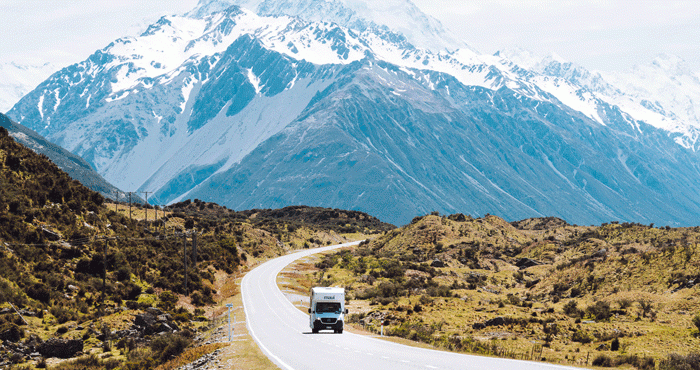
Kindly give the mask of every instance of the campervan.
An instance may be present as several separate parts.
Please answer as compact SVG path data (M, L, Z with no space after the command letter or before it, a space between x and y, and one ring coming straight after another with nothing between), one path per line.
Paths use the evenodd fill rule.
M310 326L313 333L317 333L321 330L332 330L336 333L343 333L344 317L349 311L345 308L345 293L344 288L326 287L312 287L310 293L310 305L308 311L310 315Z

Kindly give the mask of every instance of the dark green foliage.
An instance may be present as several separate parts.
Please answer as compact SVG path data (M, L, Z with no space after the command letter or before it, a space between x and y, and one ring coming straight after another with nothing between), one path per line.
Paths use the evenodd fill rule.
M119 267L116 273L116 279L123 282L129 280L131 276L131 270L129 266L127 265L121 265L123 266Z
M163 291L159 296L159 301L157 305L160 308L167 311L172 311L174 308L178 300L178 297L170 291Z
M569 316L573 318L579 318L583 315L580 309L578 309L576 300L571 300L565 304L563 308L564 313L568 316Z
M573 334L572 339L573 341L586 344L586 343L590 343L593 339L589 334L582 330L578 330Z
M605 301L598 301L593 304L595 305L590 306L586 309L586 313L593 318L600 321L608 320L612 316L612 312L610 308L610 304Z
M687 355L671 354L665 360L660 361L658 369L661 370L695 370L700 369L700 352L694 352Z
M610 348L611 351L618 351L620 345L619 340L618 338L614 338L611 343Z
M653 370L657 367L654 359L650 357L640 357L637 355L625 355L615 358L613 365L617 367L627 364L641 370Z
M62 306L54 306L48 311L54 316L55 316L59 324L63 324L63 323L77 319L78 315L76 311L70 308Z
M51 298L51 292L48 287L44 284L40 283L37 283L27 289L27 294L29 297L39 301L45 304L48 304Z
M599 355L593 360L592 364L593 366L606 367L612 367L613 365L613 361L609 356L605 355Z
M158 358L161 363L167 361L182 353L192 342L192 338L185 332L181 333L173 334L170 333L156 338L150 343L150 347L153 352L154 358Z
M14 323L6 323L0 326L0 340L10 342L18 342L25 336L24 330Z

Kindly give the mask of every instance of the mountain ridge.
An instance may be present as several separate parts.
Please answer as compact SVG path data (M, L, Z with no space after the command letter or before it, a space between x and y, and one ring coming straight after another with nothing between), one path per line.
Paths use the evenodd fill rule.
M636 117L664 116L625 97L625 105L599 91L604 80L559 58L550 58L546 71L529 70L501 55L481 56L467 49L434 52L411 45L404 35L374 28L360 31L326 22L309 22L299 17L260 15L227 2L199 2L224 9L201 17L164 16L139 37L119 39L85 61L57 73L17 104L10 114L31 123L40 133L80 154L120 187L155 192L154 201L164 204L195 197L237 208L262 208L302 204L363 210L394 224L403 224L418 215L433 211L484 214L493 212L510 219L555 215L573 223L598 223L613 220L681 224L692 222L698 216L698 160L694 150L693 131L667 131ZM267 5L286 3L268 0Z
M45 155L62 170L68 174L73 179L78 181L91 190L99 193L106 198L114 198L117 193L123 193L117 188L109 183L101 176L83 159L50 142L38 134L34 131L12 121L6 116L0 113L0 126L8 130L9 134L14 140L37 153Z

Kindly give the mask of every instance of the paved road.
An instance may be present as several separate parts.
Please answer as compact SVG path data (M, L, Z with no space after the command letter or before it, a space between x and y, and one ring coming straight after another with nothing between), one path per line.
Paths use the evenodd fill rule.
M281 368L287 370L310 370L375 369L379 370L400 369L477 369L481 370L488 369L579 369L556 365L533 362L475 356L418 348L397 344L379 339L350 333L346 331L342 334L333 334L332 332L310 333L308 315L295 308L277 287L276 280L278 273L295 260L316 253L350 245L349 244L307 250L273 259L247 273L242 282L242 296L249 331L259 346L270 359Z

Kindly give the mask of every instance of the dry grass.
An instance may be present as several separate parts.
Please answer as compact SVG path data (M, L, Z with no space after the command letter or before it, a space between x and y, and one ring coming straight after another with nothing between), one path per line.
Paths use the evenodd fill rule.
M680 286L672 284L673 274L683 273L689 276L700 276L700 230L695 228L677 229L661 229L638 225L608 225L601 227L564 226L542 230L520 230L495 217L459 222L442 217L428 216L414 225L387 233L380 242L368 245L372 253L366 257L368 271L382 271L379 262L393 258L431 262L434 257L446 263L432 280L444 286L463 283L467 274L475 273L485 276L484 284L475 289L452 288L449 297L432 297L422 301L420 292L387 300L386 304L371 304L369 300L351 300L347 308L362 318L363 327L375 334L380 320L390 320L387 332L398 330L402 325L432 327L427 340L436 347L516 358L531 357L535 351L539 360L570 365L590 366L595 356L604 355L614 358L626 355L650 356L658 362L670 353L687 354L700 348L700 338L694 336L693 316L700 313L700 286L676 290ZM344 268L336 267L321 272L313 265L321 256L296 263L284 272L284 288L293 289L295 284L302 290L321 283L346 287L350 296L389 279L380 278L372 285L352 271L354 261ZM479 267L469 267L459 261L458 247L477 244ZM599 301L606 302L614 313L607 319L596 319L584 311ZM574 299L585 316L580 320L564 315L564 305ZM512 323L475 329L471 326L498 317L511 319ZM521 270L513 265L522 256L537 260L544 264ZM585 333L592 339L588 344L574 341L576 331ZM619 351L609 350L615 336L620 341ZM574 298L573 287L582 290ZM651 307L645 315L643 305ZM414 310L417 304L421 307L420 313ZM563 291L555 292L556 285ZM420 272L410 272L419 277Z
M227 344L221 343L215 343L192 348L187 350L175 359L169 361L157 367L156 370L173 370L190 363L193 362L202 357L227 346Z

